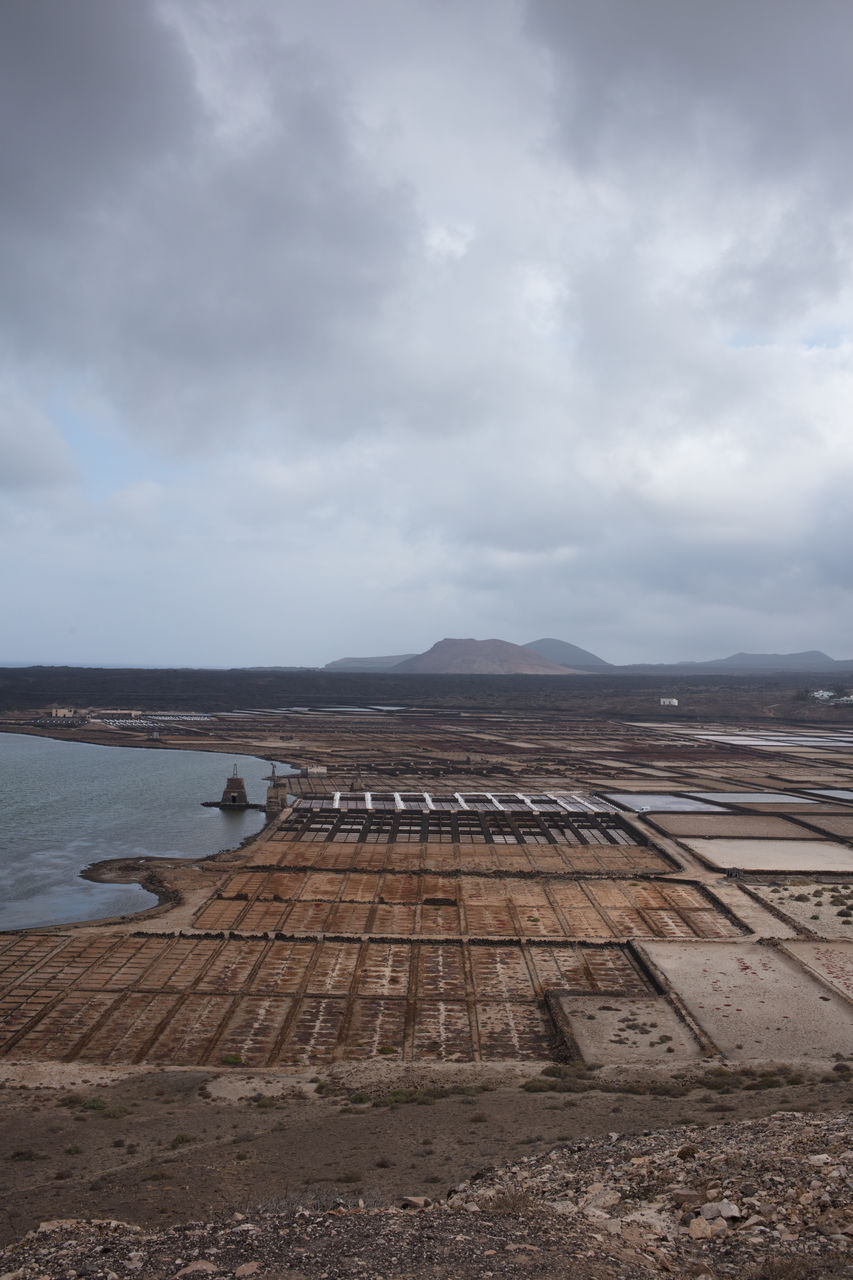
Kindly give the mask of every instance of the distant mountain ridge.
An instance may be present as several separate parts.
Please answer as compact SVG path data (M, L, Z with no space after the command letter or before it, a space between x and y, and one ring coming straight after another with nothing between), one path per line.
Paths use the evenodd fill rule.
M425 652L398 664L394 669L394 673L502 675L514 675L523 674L564 676L570 673L570 669L554 663L525 647L497 639L484 640L447 638L438 642Z
M561 666L580 669L601 670L611 669L612 665L591 652L573 644L555 638L545 638L540 640L526 643L523 647L537 653L548 660Z
M647 671L651 673L688 675L722 673L741 674L782 672L812 674L850 673L853 669L853 659L835 660L821 651L812 650L787 654L739 652L720 659L653 664L632 664L614 669L634 673Z
M326 664L323 670L345 672L379 672L391 670L403 662L417 656L412 654L358 658L350 657L336 660Z
M814 650L788 654L739 652L725 658L708 660L697 664L693 662L678 663L677 665L691 667L698 665L706 667L729 668L743 670L763 669L784 670L808 670L835 669L839 663L821 651Z
M555 638L546 638L519 645L497 639L484 640L446 638L421 654L394 655L341 659L328 663L323 669L331 672L467 674L540 674L625 675L646 673L659 675L754 674L777 672L832 675L853 674L853 659L837 660L818 650L784 654L739 652L723 658L669 663L612 664L581 647Z

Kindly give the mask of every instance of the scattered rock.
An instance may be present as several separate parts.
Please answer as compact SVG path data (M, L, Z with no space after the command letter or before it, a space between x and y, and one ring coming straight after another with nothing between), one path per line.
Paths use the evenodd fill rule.
M700 1208L700 1212L703 1217L709 1220L713 1220L717 1218L732 1219L741 1217L741 1212L739 1208L731 1202L727 1200L719 1200L705 1203Z
M426 1196L406 1196L401 1199L399 1203L401 1208L408 1209L428 1209L433 1203L430 1197Z
M758 1275L768 1254L793 1277L851 1276L853 1172L848 1112L804 1116L785 1114L706 1127L690 1126L633 1136L581 1140L500 1168L484 1170L451 1188L443 1202L415 1194L383 1207L365 1207L364 1200L329 1199L323 1207L287 1207L150 1231L111 1220L52 1220L0 1254L0 1280L112 1280L137 1275L145 1280L174 1280L207 1275L246 1280L355 1280L402 1275L418 1280L438 1274L487 1275L503 1280L534 1272L561 1280L648 1280L670 1275L685 1279Z

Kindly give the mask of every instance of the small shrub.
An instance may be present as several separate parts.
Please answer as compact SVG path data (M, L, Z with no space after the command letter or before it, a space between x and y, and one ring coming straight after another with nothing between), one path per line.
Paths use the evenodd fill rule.
M744 1275L744 1280L831 1280L844 1274L840 1268L826 1269L826 1262L822 1260L812 1260L801 1257L787 1258L777 1258L769 1257L755 1264Z
M527 1191L520 1188L510 1188L488 1200L483 1202L481 1206L482 1212L489 1215L523 1215L533 1217L536 1213L541 1212L541 1206Z
M540 1093L558 1091L559 1087L557 1084L543 1078L537 1077L525 1082L521 1085L521 1089L530 1093Z
M373 1107L391 1107L404 1104L433 1105L437 1099L449 1096L450 1090L439 1087L435 1087L427 1089L403 1088L395 1089L373 1100Z
M315 1086L315 1094L322 1097L327 1096L338 1096L345 1092L343 1088L332 1083L332 1082L319 1079Z

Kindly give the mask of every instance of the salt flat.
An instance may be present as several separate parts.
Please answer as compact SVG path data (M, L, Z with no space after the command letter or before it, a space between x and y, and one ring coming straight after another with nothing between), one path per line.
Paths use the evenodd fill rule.
M576 996L566 995L561 998L561 1006L569 1021L573 1037L585 1062L613 1065L643 1065L672 1066L697 1059L702 1051L699 1042L665 997L626 997Z
M755 943L675 943L647 942L641 949L685 1003L687 1010L726 1058L736 1061L760 1060L783 1061L812 1058L830 1058L836 1052L853 1053L853 1031L848 1002L801 967L793 957L771 946Z
M821 871L853 872L853 850L833 841L810 840L720 839L683 837L682 842L710 864L720 868L737 867L748 871L811 872Z

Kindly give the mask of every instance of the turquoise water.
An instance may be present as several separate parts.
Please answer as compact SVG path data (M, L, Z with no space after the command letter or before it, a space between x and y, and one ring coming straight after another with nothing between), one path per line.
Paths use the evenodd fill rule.
M235 763L246 782L249 801L263 804L270 764L255 757L159 749L106 747L12 734L0 734L0 930L64 923L139 911L155 903L157 898L135 885L100 885L79 878L80 870L106 858L152 856L175 857L205 856L236 845L262 827L265 815L259 811L227 812L202 807L201 801L218 799ZM279 772L288 772L287 765L276 766Z

